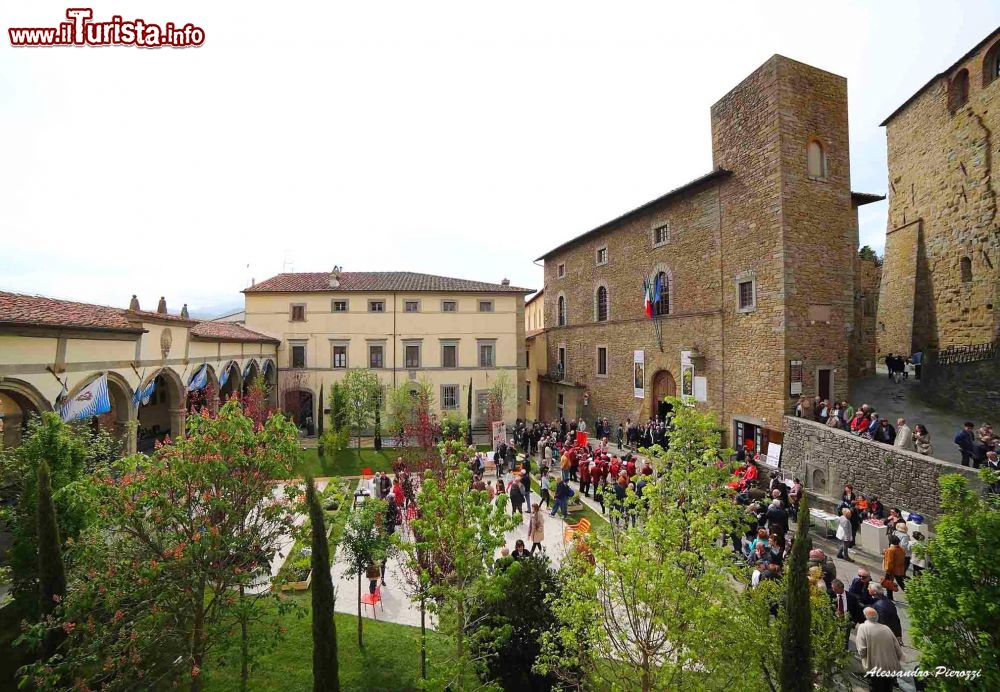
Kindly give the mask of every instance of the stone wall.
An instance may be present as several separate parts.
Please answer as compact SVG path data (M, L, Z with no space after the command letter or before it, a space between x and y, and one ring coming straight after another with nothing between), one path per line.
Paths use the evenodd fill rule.
M845 484L851 483L859 494L879 497L887 507L897 506L906 511L921 513L932 521L937 517L940 509L938 477L957 472L970 479L976 488L980 485L975 472L969 469L912 452L898 450L888 445L860 438L815 422L788 416L784 422L785 431L781 465L786 476L799 478L812 494L838 499Z
M974 362L938 364L933 353L922 367L920 386L916 390L919 397L930 404L959 412L966 417L973 418L977 426L984 421L1000 426L997 415L1000 410L1000 358L993 358Z
M1000 180L993 171L1000 143L1000 79L994 78L1000 47L1000 31L996 31L965 57L931 82L886 121L889 176L889 209L878 347L879 355L986 342L996 339L1000 325L1000 286L996 263L1000 258L1000 217L997 209ZM959 106L953 99L961 79L967 79L967 101Z
M854 293L854 329L851 337L850 372L852 378L873 375L875 371L875 366L877 315L881 274L881 266L877 261L855 258Z

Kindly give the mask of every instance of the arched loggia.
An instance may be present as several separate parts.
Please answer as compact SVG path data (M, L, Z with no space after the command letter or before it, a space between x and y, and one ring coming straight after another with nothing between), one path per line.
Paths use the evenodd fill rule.
M219 376L219 399L220 403L224 403L234 396L239 398L242 393L243 385L243 376L237 361L229 361L220 369Z
M26 382L15 379L3 378L0 382L0 417L3 423L0 438L0 448L9 448L19 446L32 417L38 416L43 412L52 410L51 406L42 394L33 386Z
M179 375L169 367L164 367L146 377L136 395L138 408L137 451L147 453L153 450L157 442L162 442L169 438L174 439L184 434L186 413L185 398L185 387Z

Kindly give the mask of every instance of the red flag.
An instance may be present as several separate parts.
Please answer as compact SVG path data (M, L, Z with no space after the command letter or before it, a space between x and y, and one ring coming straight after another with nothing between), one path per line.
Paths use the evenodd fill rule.
M653 314L653 305L650 287L649 284L648 279L644 279L644 312L648 318L652 318Z

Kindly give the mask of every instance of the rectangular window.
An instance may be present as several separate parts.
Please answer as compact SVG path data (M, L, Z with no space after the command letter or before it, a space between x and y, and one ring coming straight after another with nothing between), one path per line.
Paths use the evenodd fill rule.
M531 403L531 383L526 381L525 390L525 397L526 403Z
M419 311L419 301L413 300L404 301L404 312L414 313Z
M607 247L602 247L597 249L596 254L596 264L599 266L607 264L608 260L608 251Z
M563 374L565 372L566 358L566 347L560 346L558 349L558 367Z
M290 368L306 368L306 346L303 344L293 344L290 349Z
M409 369L415 369L420 367L420 344L407 344L405 347L405 359L404 366Z
M333 345L333 369L347 369L347 345Z
M557 277L562 278L566 276L566 270L565 263L560 263L557 268Z
M492 300L480 300L478 306L479 312L493 312L494 308L494 304Z
M381 300L369 300L369 312L385 312L385 302Z
M557 418L561 419L564 418L564 394L560 393L557 396Z
M442 346L442 367L450 368L454 368L458 366L457 351L458 345L454 343L444 343Z
M653 245L654 247L666 244L670 239L670 230L669 223L665 223L654 227L652 232L653 236Z
M369 344L369 367L373 369L380 369L384 367L384 346L380 344L377 345L373 344Z
M608 372L608 358L607 347L599 346L597 349L597 376L607 376Z
M305 321L305 304L292 304L291 307L291 321Z
M446 300L442 302L442 312L457 312L457 302L452 300Z
M755 283L753 279L743 280L738 283L738 307L739 311L748 312L755 309Z
M526 368L530 368L530 350L526 350L525 353L525 366Z
M495 363L495 342L490 342L486 343L482 342L479 345L479 363L480 367L494 367Z
M486 419L488 413L489 393L481 391L476 393L477 420L483 423L487 422Z
M458 408L458 385L441 385L441 408L446 410Z
M332 303L332 312L348 312L348 301L344 300L333 300Z

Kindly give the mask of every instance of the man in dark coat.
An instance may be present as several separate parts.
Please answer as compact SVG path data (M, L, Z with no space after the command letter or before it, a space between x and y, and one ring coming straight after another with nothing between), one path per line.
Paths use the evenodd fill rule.
M787 513L783 508L780 500L774 499L771 504L766 513L766 519L768 530L783 535L788 532L788 518Z
M854 595L859 601L863 607L871 605L874 600L868 591L868 587L871 582L871 577L869 571L864 568L859 568L858 573L852 580L848 588L848 592Z
M886 597L884 589L881 585L875 584L870 584L868 588L870 594L874 600L871 605L878 613L878 622L887 626L891 629L897 638L901 640L902 634L901 623L899 619L895 604Z
M856 595L845 590L843 582L839 579L834 579L831 583L831 587L828 593L831 603L831 608L838 619L843 625L845 631L844 646L846 651L849 644L850 634L854 626L865 621L862 604Z

